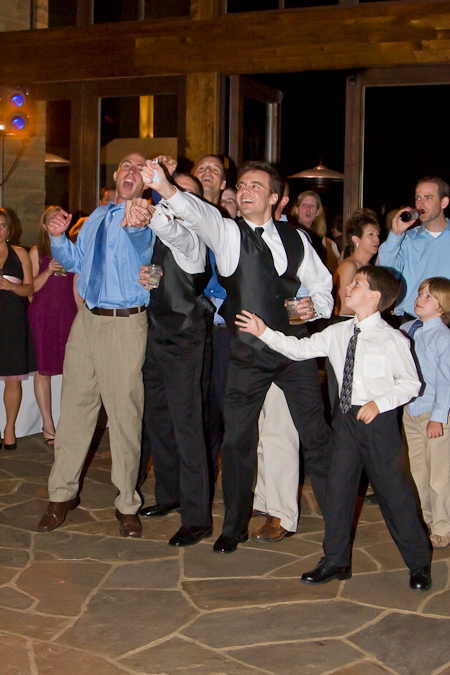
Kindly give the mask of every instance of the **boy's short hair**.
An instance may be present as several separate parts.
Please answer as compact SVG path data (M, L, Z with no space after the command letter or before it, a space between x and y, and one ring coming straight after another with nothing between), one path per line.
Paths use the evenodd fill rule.
M357 274L363 274L366 276L370 290L380 292L381 296L378 305L377 309L381 312L393 305L399 294L401 286L400 278L396 278L392 272L388 268L379 266L367 265L358 269Z
M441 318L444 324L449 325L450 323L450 280L444 277L434 277L423 280L418 289L421 292L428 284L429 288L430 294L437 300L442 311Z

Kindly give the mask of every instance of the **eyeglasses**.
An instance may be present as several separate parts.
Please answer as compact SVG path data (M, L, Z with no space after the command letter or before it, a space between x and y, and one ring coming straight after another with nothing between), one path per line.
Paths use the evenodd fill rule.
M262 185L262 184L258 182L253 182L249 183L239 182L235 187L236 191L241 191L247 188L253 191L261 191L264 189L268 189L270 192L270 188Z

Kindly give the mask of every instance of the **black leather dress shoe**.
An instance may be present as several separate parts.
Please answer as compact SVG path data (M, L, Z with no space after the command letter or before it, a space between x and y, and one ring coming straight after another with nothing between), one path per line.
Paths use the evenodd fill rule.
M324 556L319 562L315 569L302 575L301 580L302 581L309 584L319 584L326 583L334 579L342 580L351 578L352 574L351 566L340 567Z
M174 536L168 541L170 546L184 547L196 544L204 538L211 536L213 532L213 528L212 525L207 527L192 527L182 526Z
M231 553L235 551L240 543L245 543L248 539L248 531L247 531L238 538L232 538L222 534L220 536L214 544L213 551L217 552L226 553Z
M163 516L171 512L179 510L181 504L156 504L146 507L141 508L138 514L145 517L158 516Z
M431 589L432 585L430 566L426 566L410 571L410 580L409 584L411 589L418 590L427 591Z

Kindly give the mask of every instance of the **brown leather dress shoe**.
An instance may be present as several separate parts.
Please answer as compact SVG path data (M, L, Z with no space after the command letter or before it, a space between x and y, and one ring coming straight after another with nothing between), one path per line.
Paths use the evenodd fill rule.
M37 528L37 532L49 532L55 529L63 523L69 510L74 510L79 505L80 501L78 494L76 497L71 500L63 502L49 502L47 509L40 521Z
M271 516L268 516L265 524L257 531L251 534L251 539L263 543L273 543L281 541L285 537L293 536L296 533L288 531L280 525L282 519Z
M119 531L122 536L130 538L140 538L142 535L142 525L139 518L137 514L123 514L116 509L115 513L116 517L120 523L120 527Z

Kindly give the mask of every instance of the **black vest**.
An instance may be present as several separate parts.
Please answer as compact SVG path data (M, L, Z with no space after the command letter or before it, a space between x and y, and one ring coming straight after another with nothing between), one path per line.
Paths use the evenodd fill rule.
M158 288L151 290L151 300L147 309L149 324L149 329L164 340L174 334L178 334L204 320L206 315L215 311L212 305L202 294L211 276L211 268L208 255L206 259L206 268L204 272L193 274L184 271L178 266L170 249L162 243L160 239L156 238L152 260L153 264L162 265L163 273Z
M262 349L265 345L251 334L241 332L235 324L236 314L245 309L258 315L272 329L281 331L286 334L301 337L308 335L305 325L293 326L289 324L284 299L295 296L300 284L297 273L304 256L303 242L297 231L289 223L277 222L275 224L285 250L288 263L286 271L280 277L275 267L272 254L259 235L242 219L238 218L236 222L240 230L241 240L240 256L237 268L231 276L225 277L218 275L218 279L227 292L227 297L222 305L219 313L223 316L229 329L240 339L258 349Z

